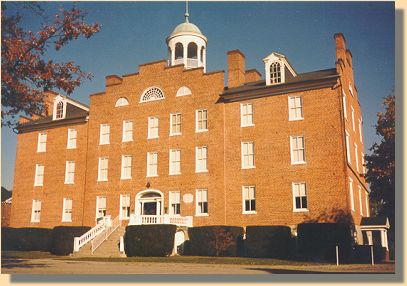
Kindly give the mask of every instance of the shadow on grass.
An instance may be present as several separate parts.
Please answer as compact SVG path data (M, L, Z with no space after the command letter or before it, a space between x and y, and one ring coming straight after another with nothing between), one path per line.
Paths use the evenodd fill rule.
M394 274L394 271L393 273L381 272L363 271L357 272L351 272L345 271L339 272L341 271L335 272L318 271L310 270L304 270L288 269L268 268L247 268L245 269L250 270L263 271L269 274Z
M25 263L25 262L30 260L22 259L5 259L3 258L1 263L1 267L4 269L23 268L32 268L45 267L49 267L45 264L41 263Z

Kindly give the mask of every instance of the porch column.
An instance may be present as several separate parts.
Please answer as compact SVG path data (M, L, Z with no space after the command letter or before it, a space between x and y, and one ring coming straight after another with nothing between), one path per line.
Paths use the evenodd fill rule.
M385 237L385 230L380 230L381 236L381 245L382 247L386 247L387 250L386 244Z
M387 251L388 249L389 251L388 247L388 243L387 230L385 230L383 231L385 246Z

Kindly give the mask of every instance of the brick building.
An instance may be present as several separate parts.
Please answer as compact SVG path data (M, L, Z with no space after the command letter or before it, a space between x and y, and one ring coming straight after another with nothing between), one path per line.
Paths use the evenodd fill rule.
M363 217L369 217L369 204L367 184L364 179L364 143L362 131L362 116L352 69L352 57L342 34L335 34L336 60L330 69L298 74L285 56L274 52L264 59L265 80L257 70L246 69L244 54L238 50L227 52L227 87L224 86L225 71L206 72L206 38L197 26L189 22L186 13L185 22L177 26L167 40L169 59L140 65L138 73L106 76L106 91L90 95L90 106L85 105L59 94L47 92L48 115L32 118L21 117L18 136L11 222L11 227L51 227L59 225L77 225L94 226L99 218L106 216L117 217L124 223L157 223L166 218L180 225L288 225L294 229L298 223L311 220L330 221L350 214L356 225L358 241L362 241L359 225Z

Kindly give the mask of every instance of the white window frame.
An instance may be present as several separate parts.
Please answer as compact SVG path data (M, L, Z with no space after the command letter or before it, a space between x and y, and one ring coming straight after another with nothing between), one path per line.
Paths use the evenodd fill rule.
M364 157L364 153L363 152L359 153L361 154L362 171L362 174L366 174L366 169Z
M41 204L42 204L41 200L32 200L32 206L31 219L31 223L39 223L41 218Z
M120 194L120 220L128 220L130 219L131 205L131 198L130 194ZM123 198L128 198L129 204L128 206L124 206L123 202ZM128 216L125 216L124 214L123 207L129 208L128 209Z
M76 149L77 147L77 133L78 135L77 129L68 129L67 144L67 149Z
M288 105L289 121L295 121L302 120L304 119L303 108L303 103L302 96L288 96ZM297 106L297 101L298 97L300 100L300 104L301 105ZM297 110L300 110L300 116L297 116ZM294 101L294 106L291 105L291 100L293 99ZM295 115L292 114L291 110L294 110Z
M100 124L100 132L99 145L106 145L110 144L110 125L108 124ZM107 128L107 132L103 129L106 128Z
M347 119L347 108L346 97L346 93L342 90L343 106L344 114L344 118Z
M241 142L241 169L254 169L255 167L255 151L254 142L252 141L248 141L244 142ZM245 145L247 145L247 149L248 153L246 155L245 153L245 149L246 151ZM250 156L252 156L252 165L250 165ZM251 154L249 146L251 146L252 152ZM246 157L248 158L247 163L246 161Z
M151 116L149 117L148 118L148 139L154 139L159 138L159 117L155 116ZM154 134L153 130L156 130L156 134ZM157 124L155 125L155 120Z
M290 147L291 165L307 164L306 163L305 144L305 136L301 135L297 135L299 136L290 136ZM294 161L294 152L300 152L301 149L300 148L296 150L293 149L293 142L292 142L294 138L297 140L297 146L298 144L298 138L302 138L303 142L303 146L302 150L303 154L303 159L302 161L298 160L299 161Z
M105 200L105 209L104 207L105 211L105 212L107 216L107 197L105 196L97 196L96 199L96 213L95 220L96 220L102 216L99 216L99 199L100 199L104 198Z
M99 157L98 166L98 180L99 182L103 182L108 181L108 164L109 160L108 157ZM106 164L107 164L105 171L106 169L106 178L102 177L102 161L103 161L106 160Z
M193 94L192 93L191 89L185 86L183 86L179 88L176 94L176 97L184 96L189 95Z
M41 132L39 133L38 134L37 149L37 153L39 153L46 152L47 134L48 133Z
M254 122L254 107L252 103L241 103L240 106L240 122L241 122L240 126L243 127L250 127L255 125ZM248 110L248 106L251 106L251 113L246 110ZM250 119L250 123L249 121L248 119Z
M350 148L350 144L349 139L350 141L350 136L347 130L345 130L345 139L346 151L347 161L350 165L351 163Z
M304 182L292 182L292 192L293 208L293 212L308 212L309 210L308 205L309 207L308 197L307 184ZM305 194L307 206L307 208L297 208L296 205L296 196L294 187L297 185L304 185ZM300 198L303 197L300 193Z
M147 155L147 172L146 177L158 177L158 152L148 152ZM155 163L153 157L155 154Z
M358 125L359 133L360 143L363 143L362 128L362 123L361 119L358 119Z
M242 214L255 214L257 213L256 194L256 186L254 185L249 185L245 186L242 186ZM246 207L246 201L251 201L254 200L255 206L254 210L247 210ZM250 195L250 190L253 190L254 192L253 198L250 198L249 193ZM250 203L250 207L251 209L251 205Z
M170 116L170 136L175 136L182 135L182 114L180 113L171 113ZM173 127L177 126L178 125L176 121L174 124L174 116L176 120L178 117L178 115L180 119L179 126L180 126L179 129L180 129L179 132L174 132Z
M53 120L60 120L65 118L66 114L66 108L67 102L63 100L59 100L54 102L53 111ZM61 116L57 117L58 104L61 102L62 104L62 112Z
M350 92L353 97L354 95L353 87L351 82L349 82L348 85L349 92Z
M127 180L132 178L132 156L130 155L122 155L121 168L121 180ZM126 168L130 169L129 174L130 175L126 175ZM127 162L127 164L129 159L129 164L126 165L126 161Z
M66 161L65 179L64 184L74 184L75 172L75 162L73 161ZM72 168L73 170L70 169Z
M358 148L356 143L354 143L355 158L356 168L356 169L359 174L360 170L359 167L359 163L358 156L359 156L358 152Z
M363 208L362 199L361 188L359 185L358 187L359 203L360 211L360 215L363 216Z
M179 149L170 149L169 154L169 175L180 175L181 173L181 150ZM178 163L179 162L179 167L179 171L175 170L175 167ZM177 153L179 153L179 161L175 158L173 157L176 156L177 156Z
M354 211L355 211L354 198L353 181L353 179L349 177L349 192L350 196L351 210Z
M195 172L198 173L204 173L208 172L208 147L206 146L197 146L195 149L196 153L195 168ZM205 150L205 153L203 153L203 150Z
M170 191L169 194L169 214L172 215L180 215L181 213L181 195L180 191ZM179 205L179 214L175 213L175 208L173 208L173 205ZM177 200L175 200L175 195L177 198Z
M353 131L356 132L355 123L354 109L352 105L351 107L351 110L352 124Z
M208 130L208 110L206 109L198 109L197 111L196 109L195 116L196 120L195 121L195 127L196 125L195 132L198 133L203 132L207 132ZM202 114L202 125L205 121L206 123L206 128L199 128L199 115L200 111ZM206 118L203 118L203 114L206 114Z
M39 186L43 186L44 178L44 176L45 168L43 164L36 164L35 175L34 181L34 185L35 187ZM39 170L42 166L42 174L39 173ZM39 178L42 177L42 179L40 182Z
M209 202L208 193L208 189L196 189L196 207L195 216L209 216ZM202 208L198 205L201 203L205 203L206 202L207 206L207 212L201 212L201 209L204 208L204 205ZM206 192L206 201L205 201L202 200L202 195L197 195L202 192ZM201 198L201 200L198 199Z
M369 192L365 191L365 199L366 213L366 217L369 217L370 216L369 205L368 193Z
M133 121L131 120L123 120L122 135L122 142L129 142L133 141ZM129 126L131 126L131 128L129 129L125 129Z
M116 107L126 106L130 104L129 103L127 99L128 98L123 97L119 97L121 98L118 98L115 104L115 108Z
M62 222L72 222L72 216L73 200L70 198L63 198L63 202L62 217ZM67 205L67 201L70 201L71 203L71 205L70 210Z

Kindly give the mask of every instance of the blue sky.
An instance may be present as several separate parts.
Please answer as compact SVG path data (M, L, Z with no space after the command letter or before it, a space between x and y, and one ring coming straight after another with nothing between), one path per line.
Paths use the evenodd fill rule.
M382 98L390 93L394 86L395 37L394 32L394 4L390 2L193 2L189 4L190 22L195 23L208 38L207 55L207 71L226 70L226 51L240 49L246 56L246 68L256 68L264 75L263 58L274 51L285 54L298 73L335 67L335 50L333 36L336 32L342 32L353 55L354 74L364 121L365 153L374 142L379 140L375 133L376 113L382 110ZM77 88L72 97L87 104L89 103L89 94L104 91L105 76L111 74L123 75L136 72L140 64L167 58L167 48L165 40L177 24L182 22L185 9L185 2L77 2L79 8L88 12L87 22L99 22L102 26L101 31L89 40L81 39L72 43L58 52L50 51L45 55L58 61L74 61L86 71L93 73L94 78ZM13 187L14 166L17 137L9 128L2 128L2 185L9 189ZM23 9L21 3L7 3L7 13L12 14L18 11L23 17L23 27L35 31L40 27L39 18L32 13ZM41 4L47 14L51 19L59 7L71 8L72 2L47 2Z

